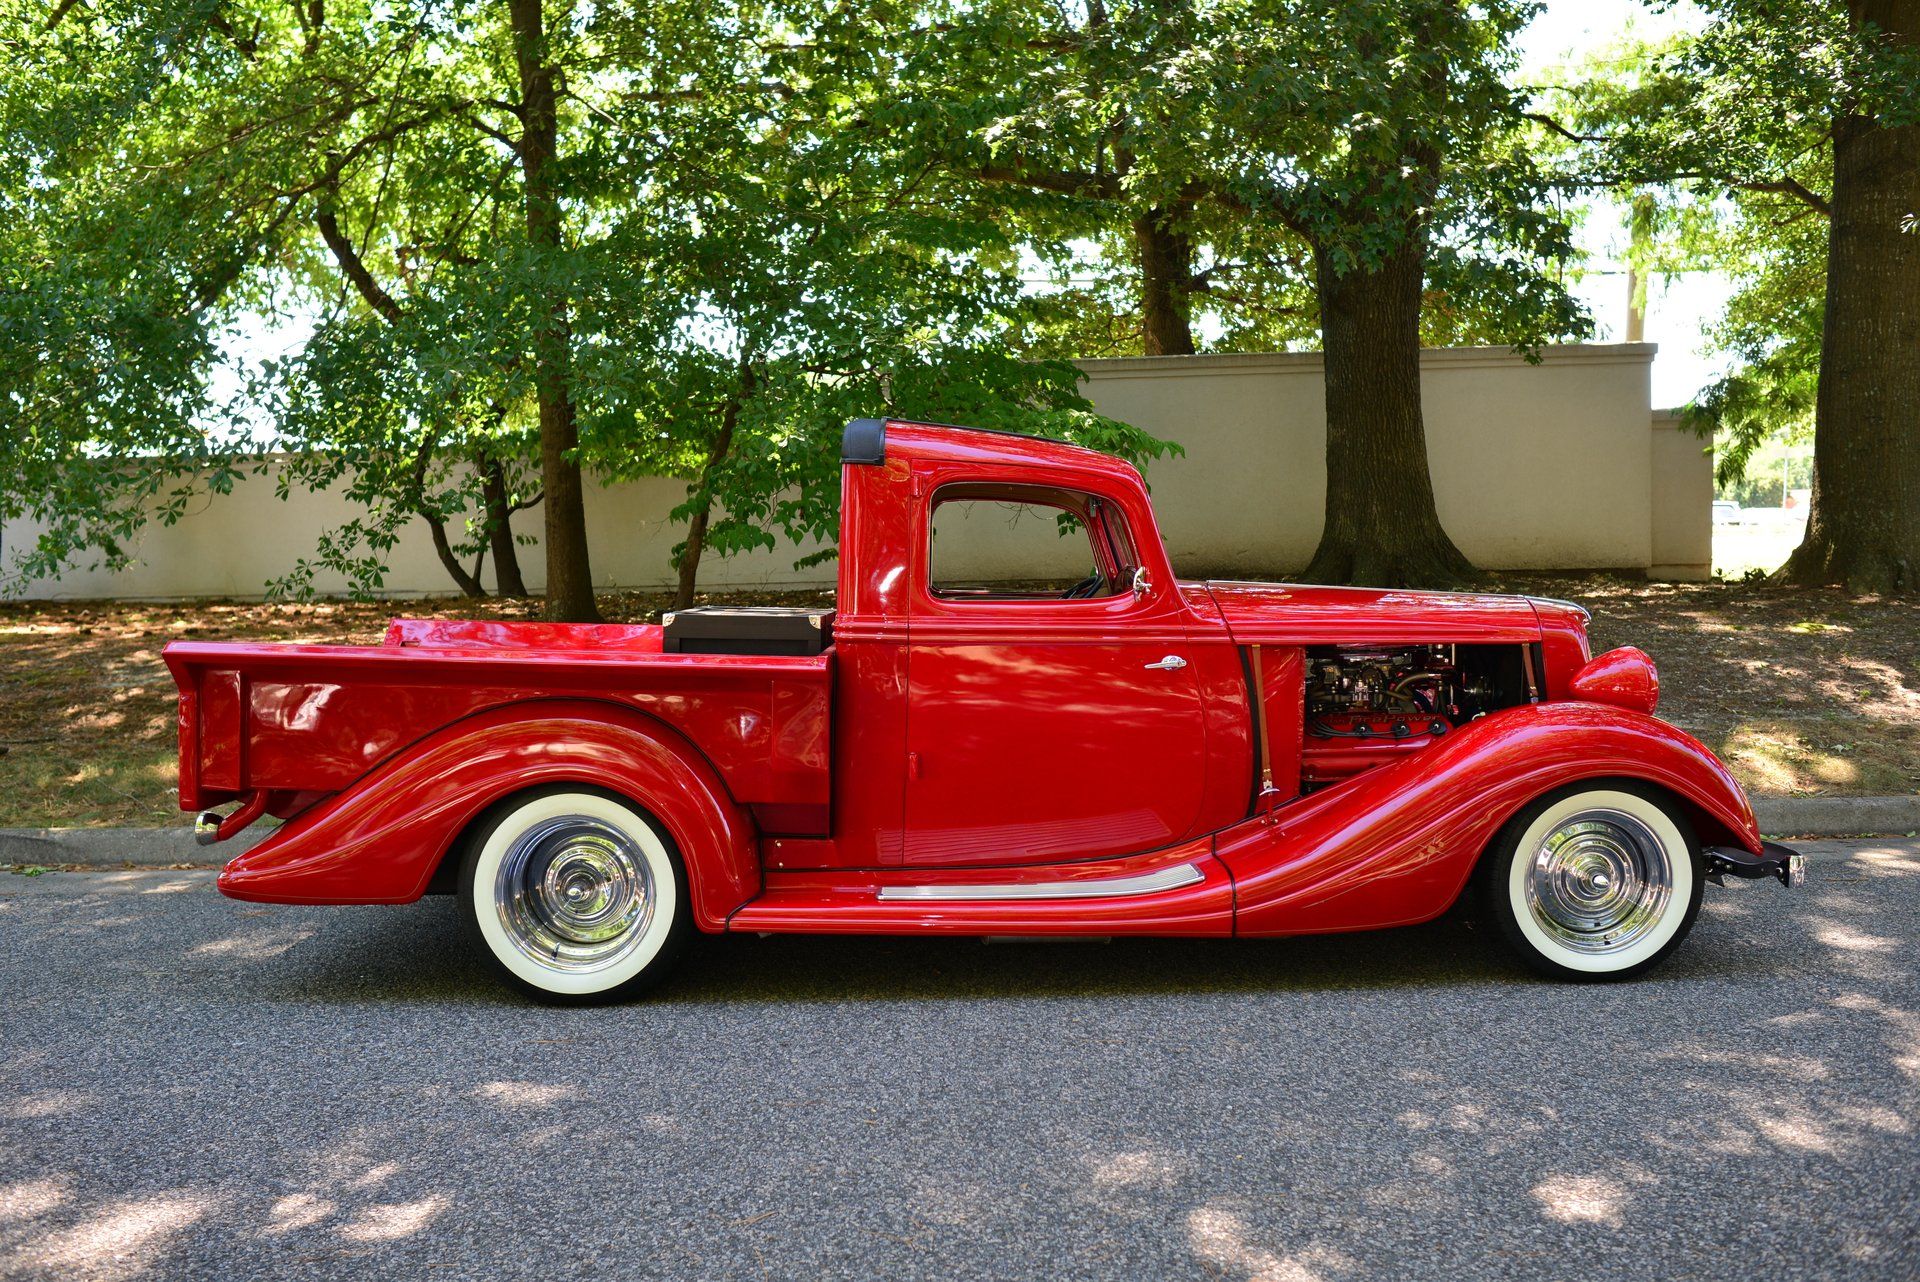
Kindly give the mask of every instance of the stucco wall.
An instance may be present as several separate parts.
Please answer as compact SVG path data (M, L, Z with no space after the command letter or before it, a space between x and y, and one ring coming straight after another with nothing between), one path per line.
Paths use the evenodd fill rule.
M1651 483L1653 526L1650 577L1664 579L1705 579L1711 576L1713 461L1704 439L1682 428L1678 412L1664 411L1653 414Z
M1442 519L1468 557L1486 568L1647 568L1704 575L1710 559L1711 471L1696 439L1653 417L1649 403L1650 345L1555 347L1535 366L1503 349L1435 350L1423 356L1424 401L1436 497ZM1148 476L1174 565L1182 575L1283 576L1305 564L1317 540L1325 497L1324 428L1320 357L1310 354L1088 360L1087 394L1102 411L1184 444L1187 456L1153 466ZM253 478L228 495L203 497L177 526L149 529L137 543L138 564L116 575L83 568L27 587L30 597L251 596L313 549L319 531L349 519L352 509L334 495L302 493L282 503L265 480ZM685 494L682 482L659 477L609 488L590 481L586 501L596 583L603 587L662 587L674 579L668 555L683 531L665 515ZM795 572L796 549L784 548L703 563L703 587L829 584L832 563ZM451 589L421 527L395 551L385 588L396 594L438 593ZM530 586L543 581L539 549L521 550ZM11 524L0 535L0 547L15 548L34 532ZM539 534L538 511L516 517L518 531Z
M1487 568L1647 567L1652 564L1652 438L1649 401L1650 344L1551 348L1535 366L1503 349L1436 349L1423 354L1423 403L1436 501L1443 523L1467 557ZM1319 537L1326 494L1322 363L1318 353L1090 361L1088 395L1102 411L1183 443L1187 456L1154 466L1149 477L1171 554L1182 571L1268 576L1306 563ZM1709 510L1711 495L1671 496Z

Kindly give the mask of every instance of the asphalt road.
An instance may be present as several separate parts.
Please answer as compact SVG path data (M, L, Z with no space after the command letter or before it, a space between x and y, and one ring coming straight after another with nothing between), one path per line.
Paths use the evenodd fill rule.
M1914 1277L1920 1270L1920 842L1820 843L1805 891L1757 883L1713 889L1692 940L1652 979L1615 986L1561 986L1528 978L1480 934L1454 923L1372 936L1274 942L1058 944L790 939L705 940L655 999L618 1009L549 1010L503 995L459 937L451 904L349 909L266 908L221 900L204 872L0 875L0 1275L11 1278L1194 1277L1313 1279Z

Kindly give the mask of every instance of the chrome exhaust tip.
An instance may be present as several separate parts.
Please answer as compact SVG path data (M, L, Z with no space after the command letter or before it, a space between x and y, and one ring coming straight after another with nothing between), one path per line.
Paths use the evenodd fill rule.
M224 817L214 810L200 812L193 825L194 838L197 845L206 846L216 843L219 839L219 829Z

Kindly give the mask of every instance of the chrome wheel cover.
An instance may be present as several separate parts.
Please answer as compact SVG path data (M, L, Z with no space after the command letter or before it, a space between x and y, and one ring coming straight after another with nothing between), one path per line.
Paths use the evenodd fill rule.
M627 957L645 936L657 902L650 865L635 842L619 829L587 815L564 815L538 823L519 836L502 856L494 886L495 909L508 936L523 953L544 967L575 973L604 969Z
M1610 808L1578 812L1552 829L1533 851L1524 883L1526 905L1534 923L1556 944L1584 955L1603 955L1629 949L1659 926L1673 896L1674 874L1670 853L1655 833L1639 818Z

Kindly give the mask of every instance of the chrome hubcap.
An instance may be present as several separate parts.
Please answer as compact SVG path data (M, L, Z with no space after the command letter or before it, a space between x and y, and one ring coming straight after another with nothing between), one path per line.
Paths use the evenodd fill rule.
M1608 954L1632 948L1659 925L1673 894L1673 870L1669 853L1654 832L1636 817L1618 811L1597 809L1576 814L1553 829L1533 852L1525 882L1526 905L1535 924L1557 943L1582 954Z
M645 934L656 899L650 867L636 844L623 831L590 817L576 815L553 818L531 827L514 841L501 860L494 887L496 909L502 926L522 952L546 967L573 972L596 970L614 964L631 952Z

